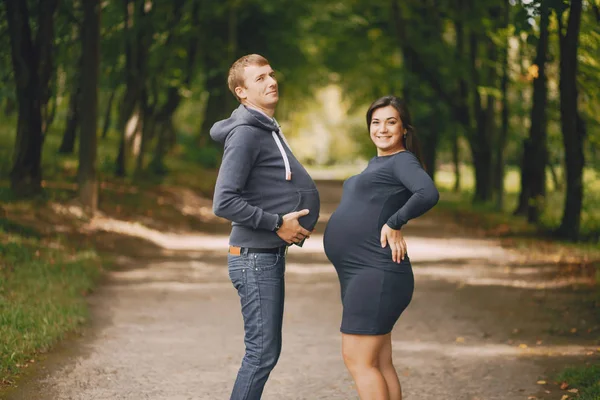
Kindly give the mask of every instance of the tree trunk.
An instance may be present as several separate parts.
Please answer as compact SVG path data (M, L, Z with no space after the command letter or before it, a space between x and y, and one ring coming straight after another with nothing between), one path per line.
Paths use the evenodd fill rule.
M11 187L18 195L28 195L41 191L41 153L43 140L41 111L40 88L40 82L38 72L39 63L37 53L33 43L29 22L29 13L27 2L19 0L5 0L10 39L12 60L16 86L19 114L13 166L10 175Z
M460 192L461 184L460 161L459 137L458 133L455 129L452 140L452 154L453 162L455 177L453 191L456 192Z
M530 171L531 167L529 162L532 156L531 139L528 137L523 139L520 167L520 191L518 204L513 213L513 215L522 216L526 216L528 211L528 203L530 196L531 182L531 175ZM526 45L522 39L519 43L519 59L523 60L525 56L524 48ZM519 100L522 104L526 103L525 89L521 89L519 92ZM523 113L520 120L520 126L525 127L527 123L525 114ZM521 75L525 75L527 73L521 61L520 63L520 71Z
M38 8L38 27L35 42L36 51L38 59L37 72L39 77L40 103L42 127L42 135L45 135L51 121L51 117L48 106L51 95L50 83L55 71L53 55L54 53L54 14L58 4L58 0L40 0Z
M562 134L565 153L566 177L567 186L565 203L562 221L557 233L563 238L576 241L579 236L581 213L583 197L583 179L585 126L578 112L577 67L577 56L582 7L582 0L572 0L570 9L566 34L562 38L562 23L559 24L561 34L560 45L560 103Z
M470 70L473 78L472 93L473 105L476 122L476 130L470 141L472 155L475 173L475 191L473 199L474 202L485 202L492 200L492 171L493 173L492 153L488 118L490 118L489 114L482 109L481 98L478 88L480 81L477 65L478 43L479 36L475 33L470 33Z
M125 0L125 4L126 60L126 91L120 108L119 123L119 129L121 133L121 139L119 145L119 153L117 159L116 176L125 176L127 163L131 150L132 144L140 140L141 131L143 120L143 111L140 104L140 97L146 85L147 71L147 57L150 44L150 33L149 16L153 9L151 0L141 1L136 4L130 0ZM135 30L131 29L135 22Z
M531 126L530 131L531 153L525 161L530 163L529 192L527 202L527 208L528 222L537 223L544 208L546 189L546 176L545 169L548 162L547 139L547 117L546 113L547 103L547 86L546 65L549 41L549 22L550 12L548 2L541 2L540 35L535 62L538 68L538 77L534 79L533 88L533 103L531 113Z
M126 88L119 109L119 118L118 129L120 133L120 137L115 172L116 176L122 177L126 175L127 158L128 146L127 127L130 126L132 116L137 106L138 98L138 83L135 68L137 64L135 60L136 54L133 43L134 43L132 36L135 11L135 4L130 0L124 0L124 16L125 22L124 26L126 67L125 65L126 83Z
M502 104L501 127L497 140L494 174L495 179L496 209L501 212L504 207L504 189L505 165L504 152L508 138L509 126L509 101L508 97L509 73L509 37L507 36L502 55L502 67L503 69L501 81ZM504 17L504 28L507 28L510 22L510 8L508 2L505 2L503 11Z
M98 98L98 88L100 57L100 0L85 0L83 4L84 22L82 28L82 54L83 62L81 76L82 80L81 85L82 96L81 101L81 134L79 150L79 168L78 173L79 195L82 204L93 213L97 210L98 190L96 168L97 142Z
M137 155L134 175L139 176L143 172L144 166L144 157L148 143L151 139L153 131L155 117L154 113L155 105L149 103L148 94L146 90L144 89L141 96L141 132L139 148Z
M102 133L101 137L104 139L106 138L109 128L110 128L112 112L113 103L117 90L116 88L111 91L108 102L106 108Z
M549 162L548 165L552 179L554 191L560 191L564 190L562 181L559 178L554 165L552 162Z
M75 74L75 78L73 82L73 91L71 94L69 102L69 110L67 116L67 123L64 135L59 149L59 153L64 154L72 154L75 148L76 138L80 120L81 93L82 83L81 72L83 68L83 55L79 62L79 69Z

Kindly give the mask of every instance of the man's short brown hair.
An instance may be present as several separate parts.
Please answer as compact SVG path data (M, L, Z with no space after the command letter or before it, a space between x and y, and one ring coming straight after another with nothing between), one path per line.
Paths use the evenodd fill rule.
M235 87L244 87L244 69L251 65L262 66L270 64L268 60L262 56L257 54L250 54L242 57L235 61L232 65L229 70L228 79L228 86L233 95L235 96L238 101L242 101L237 95L235 91Z

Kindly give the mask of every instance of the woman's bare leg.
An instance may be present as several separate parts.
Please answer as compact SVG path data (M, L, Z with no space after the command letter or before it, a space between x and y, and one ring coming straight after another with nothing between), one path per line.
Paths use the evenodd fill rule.
M402 400L402 394L401 387L397 373L392 360L392 354L391 333L386 335L385 334L385 339L379 355L379 368L387 384L390 400Z
M390 400L386 381L379 368L379 359L381 351L386 339L386 335L362 335L342 334L342 351L345 364L354 379L361 400Z

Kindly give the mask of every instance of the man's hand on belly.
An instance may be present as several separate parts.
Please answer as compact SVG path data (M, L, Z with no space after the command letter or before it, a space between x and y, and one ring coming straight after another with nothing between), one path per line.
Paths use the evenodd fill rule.
M294 212L287 214L283 216L283 223L280 228L276 232L278 236L288 244L298 243L309 237L311 232L303 228L298 221L299 218L309 214L308 208L303 210Z

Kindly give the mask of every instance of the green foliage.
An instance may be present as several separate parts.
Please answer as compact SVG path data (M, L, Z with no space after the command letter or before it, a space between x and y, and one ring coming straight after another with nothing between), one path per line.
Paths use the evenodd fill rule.
M596 400L600 398L600 364L596 364L579 367L571 367L566 369L559 374L556 379L561 382L567 382L570 389L575 388L579 390L577 399L582 400Z

